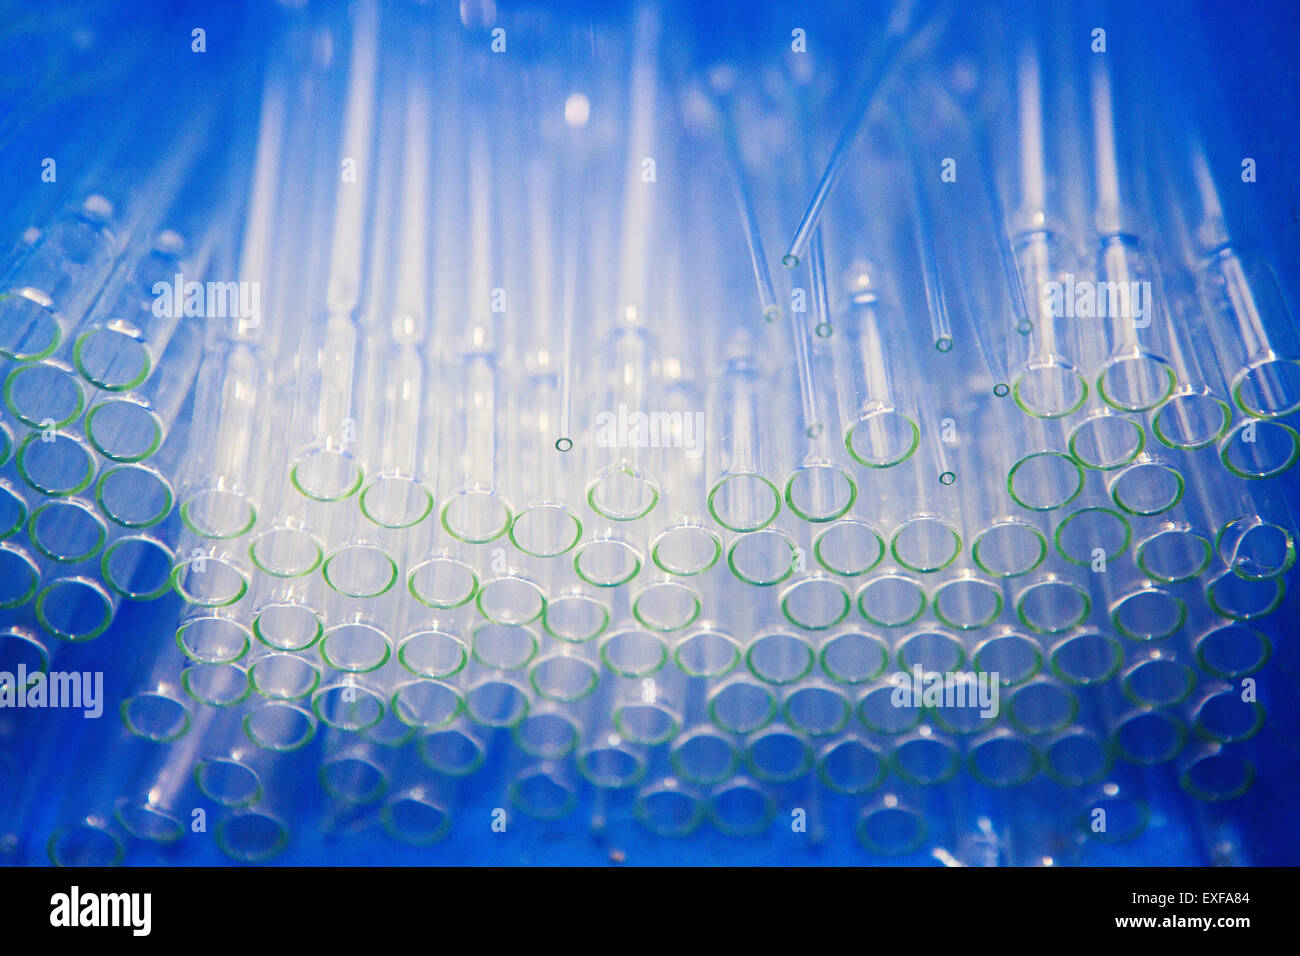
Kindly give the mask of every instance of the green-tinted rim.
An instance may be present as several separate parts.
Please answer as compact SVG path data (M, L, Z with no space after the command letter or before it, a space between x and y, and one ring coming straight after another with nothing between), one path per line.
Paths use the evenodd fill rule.
M933 786L945 784L953 779L960 770L962 763L961 750L955 742L934 734L924 734L916 733L897 741L888 757L890 767L901 779L919 786ZM940 775L929 779L919 777L906 768L898 753L903 747L922 742L929 744L937 744L946 748L949 752L951 759L949 767Z
M714 791L708 802L708 817L718 831L729 836L755 836L767 830L773 822L776 811L776 805L772 795L745 780L734 780ZM764 810L761 822L751 827L734 827L723 822L716 809L715 803L722 794L739 789L747 789L759 794L763 801Z
M121 838L111 830L106 822L88 820L74 826L59 826L50 836L46 844L46 855L54 866L63 867L69 865L61 859L56 851L61 838L74 829L92 830L109 839L114 849L113 858L104 866L113 867L119 866L125 856L125 846Z
M1207 392L1189 392L1169 396L1152 417L1152 431L1158 441L1165 446L1177 450L1197 450L1211 446L1221 440L1231 426L1232 414L1231 405ZM1162 417L1173 401L1180 398L1193 396L1198 395L1209 399L1219 407L1222 415L1222 423L1212 436L1197 442L1178 442L1169 438L1161 424Z
M923 574L934 573L944 570L952 565L960 555L962 550L962 538L958 531L945 521L937 516L921 515L909 519L902 524L892 537L890 544L890 553L896 563L905 570ZM937 565L922 567L903 560L898 551L898 539L907 528L924 521L940 523L953 537L953 552L946 560Z
M529 506L512 515L509 524L507 534L513 546L521 552L531 557L542 558L557 557L567 553L577 546L581 540L584 526L578 515L561 502L545 502ZM519 520L533 511L544 508L562 511L573 523L574 533L571 541L561 549L547 552L534 552L520 544L515 535L515 527ZM429 505L432 509L432 496Z
M724 684L713 689L708 696L707 708L710 720L715 726L728 733L737 734L750 734L759 732L771 724L778 712L777 700L774 692L762 683L756 684L746 681ZM741 728L730 726L719 719L717 712L717 698L729 688L736 685L759 689L767 698L767 711L764 719L753 727Z
M1099 782L1113 770L1115 756L1114 747L1111 742L1088 729L1076 727L1068 729L1047 742L1043 750L1043 772L1054 781L1063 786L1072 787L1085 786ZM1072 778L1059 773L1050 757L1051 750L1067 739L1073 739L1082 737L1089 738L1095 742L1104 759L1099 771L1093 776Z
M660 581L652 584L641 590L632 601L632 614L636 621L648 630L669 633L681 630L691 625L698 619L703 607L701 595L694 589L678 582L670 582ZM693 609L688 619L682 623L669 626L652 623L645 618L641 606L642 599L654 588L670 587L681 588L688 591L693 603Z
M1030 736L1045 736L1059 734L1073 724L1079 713L1081 704L1078 696L1067 686L1063 686L1050 681L1041 679L1023 684L1014 691L1007 702L1006 713L1008 722L1020 732ZM1068 714L1063 720L1051 726L1035 730L1016 715L1016 702L1026 691L1039 686L1051 687L1064 693L1069 703Z
M909 459L919 446L920 438L920 428L916 421L910 416L892 407L878 409L857 419L845 429L844 444L847 452L855 462L869 468L881 470L897 466ZM911 432L911 438L907 449L897 458L887 461L869 461L860 457L853 448L852 437L854 430L871 417L883 413L896 414L905 420Z
M16 455L16 467L25 483L38 492L52 498L66 498L78 494L91 484L94 476L94 458L74 436L62 431L54 431L54 435L75 443L87 459L84 477L72 488L59 490L47 488L33 479L27 471L25 460L27 450L33 442L42 440L43 432L32 432L21 442Z
M250 663L248 670L250 686L253 692L268 700L284 702L302 700L311 696L320 685L322 678L321 669L314 664L298 655L291 652L279 651L259 658ZM259 665L276 657L289 657L309 667L312 673L312 679L309 686L306 690L291 696L268 693L266 689L259 684L257 677L257 669Z
M1100 631L1085 631L1080 633L1064 636L1049 650L1049 665L1053 674L1064 683L1070 686L1088 686L1105 683L1115 676L1123 664L1125 655L1123 645L1114 637ZM1069 674L1058 664L1057 655L1067 643L1084 638L1101 638L1112 651L1113 659L1104 674L1088 679L1080 679Z
M1227 575L1232 575L1231 570L1217 576L1207 584L1205 589L1208 602L1214 611L1223 617L1240 622L1246 622L1258 620L1272 614L1281 605L1286 593L1285 578L1277 577L1248 582L1256 584L1265 584L1272 582L1275 588L1274 597L1267 606L1262 610L1244 614L1233 613L1223 607L1215 595L1215 586ZM1184 607L1184 620L1187 615Z
M840 733L853 718L853 706L847 695L838 689L814 684L806 687L796 688L789 693L781 707L782 718L787 725L810 737L822 737ZM832 694L842 706L842 715L838 722L830 729L814 730L803 725L794 717L791 707L792 700L799 694L814 692Z
M214 535L200 529L193 521L191 515L191 507L198 492L181 503L179 510L180 517L185 527L199 537L209 540L231 540L243 536L254 527L257 521L258 511L254 505L244 497L233 492L225 492L241 499L248 509L249 515L248 520L235 531L222 535Z
M815 752L812 744L798 733L789 728L777 725L768 727L752 736L744 748L743 759L750 772L761 781L768 783L785 783L796 780L805 775L812 769L815 763ZM800 765L796 770L784 773L770 773L762 769L755 760L753 752L755 744L762 740L778 735L785 736L795 740L800 746L802 755Z
M1192 783L1191 773L1194 766L1206 760L1218 758L1225 756L1222 750L1216 750L1199 755L1185 764L1179 771L1179 784L1182 789L1196 799L1211 803L1227 802L1243 795L1252 787L1256 776L1256 767L1252 761L1244 757L1239 757L1245 769L1245 778L1241 785L1225 793L1219 793L1203 790Z
M398 794L393 794L384 802L379 811L380 819L386 833L395 840L413 846L426 846L434 844L445 838L450 831L452 824L452 816L447 807L428 797L417 787ZM430 835L422 836L418 839L401 833L394 817L394 806L400 802L416 803L441 813L441 824Z
M1116 723L1113 735L1114 750L1119 757L1129 763L1139 766L1152 766L1172 759L1180 753L1185 745L1189 735L1188 725L1170 709L1141 709L1127 714ZM1177 729L1178 741L1167 754L1153 758L1143 758L1129 751L1124 745L1121 738L1121 730L1135 719L1150 717L1158 719Z
M1012 518L997 522L977 535L971 545L972 558L979 569L993 577L1003 579L1018 577L1032 572L1040 566L1046 558L1049 547L1047 538L1040 529L1021 519ZM1038 541L1040 549L1039 555L1033 564L1023 570L1008 572L998 572L991 569L981 560L979 549L984 538L996 529L1013 526L1025 529L1033 533Z
M785 534L778 530L760 530L743 535L737 538L727 551L727 565L732 574L739 580L752 586L767 587L775 586L782 583L794 574L798 550L791 539ZM738 569L735 562L735 549L752 534L774 534L782 538L790 549L791 559L787 568L781 576L769 581L756 580L749 577Z
M972 742L967 753L967 768L972 777L983 785L998 789L1007 789L1022 785L1035 777L1041 771L1044 760L1043 756L1031 742L1008 731L1004 728L999 728ZM1010 780L996 780L981 771L976 758L976 753L980 748L1008 741L1023 746L1030 755L1030 767L1026 775Z
M4 379L3 396L5 405L17 420L34 429L42 429L50 426L56 430L62 429L76 420L85 409L86 401L80 382L73 378L77 391L77 404L71 414L60 420L49 419L51 425L47 426L41 421L34 421L20 413L13 399L12 392L15 379L22 374L36 369L40 363L28 363L15 366Z
M358 460L348 452L342 450L321 448L312 450L296 457L291 464L289 476L294 488L310 500L327 503L344 500L357 492L364 482L364 471ZM355 478L342 493L332 496L321 496L308 491L301 482L298 472L299 468L308 454L326 450L332 451L345 458L351 460L356 472Z
M367 592L355 592L339 588L332 579L330 573L330 567L333 561L342 553L344 549L338 549L324 559L321 565L322 576L331 590L346 597L359 598L372 598L380 596L389 592L397 581L399 574L398 564L395 558L388 550L377 545L365 545L370 549L380 552L390 566L390 573L386 584L377 591Z
M312 712L320 722L331 729L365 731L377 725L383 718L386 711L386 702L380 694L358 683L345 681L324 687L318 687L311 697L310 703ZM350 688L359 694L363 694L374 703L377 711L374 719L368 723L360 724L355 727L332 723L322 714L321 702L325 695L346 688Z
M678 640L673 652L673 659L680 670L688 676L693 677L720 678L730 673L739 665L742 654L740 644L730 635L715 628L705 628L684 636ZM730 646L732 653L731 659L726 667L718 671L698 671L684 664L681 657L681 651L684 644L706 634L712 634L722 639Z
M255 809L244 809L235 811L219 820L216 829L216 841L220 850L229 857L237 861L249 863L263 862L273 858L284 850L290 839L288 827L275 815ZM258 817L272 822L278 828L277 839L268 849L255 855L244 853L237 853L229 842L228 831L232 820L246 817Z
M1271 419L1250 419L1229 430L1219 445L1219 457L1225 468L1238 477L1249 480L1259 480L1277 476L1286 472L1300 459L1300 433L1287 424ZM1267 471L1259 472L1249 472L1239 468L1232 463L1230 454L1233 438L1238 431L1251 426L1256 427L1270 426L1280 428L1285 432L1292 442L1292 449L1284 464Z
M34 677L36 673L48 674L51 657L50 652L36 634L23 627L15 625L8 625L0 629L0 641L14 641L25 645L34 651L41 661L39 668L33 671L29 669L28 674Z
M1132 463L1128 468L1116 475L1110 485L1109 491L1111 498L1119 509L1126 514L1137 516L1149 516L1160 514L1173 508L1181 501L1185 491L1185 480L1178 469L1157 461L1151 460ZM1177 482L1178 490L1173 499L1166 505L1157 509L1149 510L1140 510L1129 507L1119 497L1119 484L1123 477L1134 467L1148 467L1150 466L1162 468L1174 476Z
M1086 813L1080 815L1077 825L1079 831L1085 838L1102 844L1113 845L1135 839L1145 831L1150 821L1150 809L1145 800L1126 794L1107 795L1095 801L1096 803L1111 802L1123 802L1132 804L1136 811L1138 819L1137 825L1113 835L1107 830L1098 831L1091 828L1090 816Z
M581 729L574 718L563 712L556 710L530 714L510 729L512 740L519 749L530 756L543 759L562 759L575 751L581 738ZM552 717L566 724L570 731L568 743L559 751L539 748L525 742L522 736L522 729L527 721L536 717Z
M262 613L266 608L260 608L253 616L251 628L253 634L259 642L268 647L278 650L293 652L301 652L314 646L324 634L323 616L320 611L305 604L299 604L291 605L286 602L281 602L282 606L291 606L300 607L313 615L316 623L316 634L308 643L295 648L286 648L273 644L267 640L263 634L260 622Z
M651 557L654 564L661 570L669 574L686 577L695 576L705 573L713 567L721 557L723 549L721 539L717 534L700 523L687 521L666 529L657 536L651 548ZM714 551L713 556L703 567L690 571L685 571L678 568L673 568L661 560L659 553L660 544L667 535L683 529L688 529L701 532L710 537L714 544Z
M474 568L467 564L447 556L440 556L431 558L418 564L411 569L407 576L407 588L412 597L422 605L439 610L449 610L461 607L467 604L475 598L480 586L480 579ZM415 586L415 575L423 568L437 561L453 561L469 572L471 579L471 586L465 597L457 601L451 602L432 601L419 593Z
M1249 581L1262 581L1285 574L1294 565L1296 558L1296 550L1294 537L1289 529L1282 525L1260 519L1254 516L1240 516L1225 523L1216 533L1214 541L1214 552L1222 556L1222 542L1231 527L1241 521L1253 522L1252 526L1243 532L1243 536L1255 527L1269 526L1282 532L1286 539L1285 557L1280 569L1270 575L1253 575L1241 573L1234 561L1231 565L1225 558L1224 562L1235 575Z
M834 682L848 686L857 686L875 681L888 669L891 656L888 644L881 637L858 630L847 630L830 637L823 643L818 655L818 661L823 671ZM827 654L831 644L848 636L862 637L878 645L881 655L881 661L879 667L869 675L855 680L849 680L843 675L837 674L827 661Z
M148 349L135 339L131 339L141 345L144 357L143 368L139 374L127 382L113 385L94 377L85 367L82 354L86 341L92 334L108 331L102 327L96 327L78 335L74 342L72 354L74 366L81 377L97 388L110 392L121 392L135 388L145 381L153 369L153 360Z
M397 658L400 665L409 673L417 677L427 679L445 679L459 674L468 664L470 657L469 651L464 642L459 637L449 632L430 627L408 633L402 638L397 649ZM436 673L430 673L418 670L409 664L406 658L406 650L413 638L430 633L439 634L449 639L456 645L460 652L459 662L453 669Z
M853 737L849 737L831 743L824 747L818 756L817 763L818 777L826 787L834 792L852 796L867 793L877 788L887 776L889 768L888 758L877 749L866 742ZM875 755L878 765L878 770L874 778L864 786L856 789L845 788L836 783L825 769L829 755L842 747L857 746Z
M674 739L682 728L682 718L673 708L661 703L638 702L619 704L614 710L613 721L617 733L624 739L634 744L645 746L658 746ZM643 738L629 733L624 724L624 711L630 707L655 707L669 717L669 729L664 733L653 738Z
M880 693L892 694L895 688L891 683L868 688L858 699L854 708L855 714L860 722L870 731L884 736L896 737L910 732L920 725L926 713L922 707L911 707L905 708L915 714L915 719L906 725L897 729L891 729L878 725L870 720L865 715L863 706L869 696Z
M561 654L553 654L533 661L528 674L529 683L537 694L544 699L559 703L569 703L583 700L596 690L599 682L599 669L588 660ZM566 660L581 664L589 669L590 680L582 690L575 694L557 694L543 688L538 679L538 671L545 665L555 660Z
M602 470L588 485L586 499L588 504L594 512L609 520L622 522L639 520L653 511L660 499L660 489L656 483L639 470L624 464ZM598 485L608 477L620 474L634 478L644 483L651 492L650 502L644 509L632 514L614 514L606 511L596 503L595 492Z
M530 624L542 618L545 612L546 596L540 585L529 579L519 575L507 574L482 584L478 587L475 597L475 605L480 614L488 621L495 624L511 626L521 626ZM492 616L484 608L482 599L490 586L506 581L525 584L534 590L538 598L538 609L536 613L523 620L501 620Z
M548 600L543 611L542 620L542 625L547 634L558 640L573 644L587 643L603 634L611 620L611 611L607 605L591 596L579 594L561 594ZM576 598L598 605L602 614L601 624L589 635L579 638L559 633L552 629L549 620L549 613L555 603Z
M119 707L119 714L123 724L134 737L156 743L171 743L185 736L191 728L193 716L190 707L183 701L158 691L146 691L141 693L132 695L123 699ZM180 728L173 733L165 736L160 736L143 733L129 717L132 702L143 697L156 697L164 699L180 707L184 715Z
M860 842L869 852L882 856L904 856L915 852L923 846L928 837L928 823L923 815L909 806L896 802L881 804L866 808L860 813L855 824L855 834ZM917 821L917 832L914 839L896 848L888 848L874 842L868 835L866 824L868 819L882 812L905 813Z
M167 558L169 567L174 564L175 554L163 541L142 535L129 535L121 538L111 544L101 556L100 569L102 579L119 596L132 600L143 601L152 601L160 599L171 590L171 577L170 572L162 584L152 591L142 592L130 591L118 584L109 571L109 560L119 547L129 543L142 542L157 546Z
M768 527L777 517L780 512L782 497L776 485L764 476L755 472L731 472L720 477L710 488L707 498L707 508L713 519L726 530L741 534L759 531ZM733 526L720 517L715 506L715 497L726 483L738 478L749 478L758 479L773 495L773 508L769 516L760 523L749 527Z
M283 579L290 579L308 576L317 570L324 561L324 550L319 540L304 529L296 528L272 527L259 534L254 540L250 541L248 549L250 560L258 570L270 576ZM286 530L297 531L306 535L310 539L315 550L315 557L305 569L288 572L273 569L257 558L257 544L271 534Z
M1155 642L1167 639L1180 631L1186 622L1188 612L1186 602L1178 596L1154 587L1144 587L1133 591L1117 599L1111 607L1110 616L1113 625L1119 633L1130 640L1142 643ZM1158 593L1169 597L1176 602L1178 609L1177 624L1164 634L1151 636L1141 635L1131 631L1122 625L1119 618L1120 608L1125 602L1140 594Z
M707 727L703 727L696 730L690 731L676 742L669 752L669 760L676 774L694 784L705 786L711 786L725 781L733 776L741 760L741 755L737 747L723 734L728 732L723 727L724 733L719 733ZM714 777L704 778L684 769L682 763L681 751L687 743L702 736L707 736L723 743L730 751L730 759L727 768Z
M244 702L253 692L248 673L244 668L236 664L194 664L184 668L181 674L181 685L186 694L195 702L203 705L224 709L236 706ZM193 689L191 673L201 667L227 667L238 671L244 675L245 681L243 690L236 698L229 700L216 700L201 696Z
M531 645L531 649L521 663L509 667L486 660L478 654L477 641L471 639L471 655L473 660L488 670L496 671L521 670L529 666L536 658L542 643L539 635L524 622L511 622L507 623L490 620L475 627L474 632L475 636L486 627L507 628L523 632L527 637Z
M599 789L624 789L640 783L647 773L647 763L637 752L619 745L601 745L585 749L578 754L577 763L579 771L586 780ZM631 757L637 766L630 778L615 783L608 778L598 778L590 768L590 757L594 752L613 750Z
M473 736L460 729L450 727L430 731L421 735L416 745L417 752L422 763L439 773L456 778L463 778L476 772L486 760L486 752L482 744ZM426 756L427 747L425 742L427 738L440 734L451 734L458 734L470 743L475 752L475 756L467 765L454 767L443 764L434 765Z
M859 591L856 600L858 610L864 619L877 626L891 628L905 627L917 621L924 613L929 603L929 597L920 583L902 574L890 572L867 581ZM864 600L867 590L877 582L888 579L903 581L913 586L921 597L916 613L904 620L891 623L878 620L870 615L865 609Z
M1193 648L1198 663L1206 672L1222 679L1234 679L1256 673L1265 665L1272 656L1273 644L1266 634L1257 628L1245 626L1244 622L1234 622L1218 625L1196 639ZM1204 648L1205 641L1215 634L1228 628L1239 628L1253 632L1262 645L1262 652L1258 661L1248 669L1232 672L1227 672L1214 666L1207 660Z
M825 559L822 553L822 543L826 536L841 525L833 525L823 530L814 541L813 546L814 555L819 563L828 571L841 577L856 577L868 573L878 567L887 553L887 545L882 535L874 528L865 522L849 518L846 522L866 529L875 539L878 545L878 555L868 566L856 571L848 571L835 567Z
M367 496L376 486L380 480L388 480L405 476L385 475L380 475L374 477L360 493L358 497L359 509L364 517L377 526L393 530L409 528L419 525L431 515L435 504L433 493L416 478L405 479L417 487L423 493L425 500L423 507L419 509L418 516L412 520L395 523L382 521L373 515L367 505Z
M1036 677L1041 673L1045 663L1044 654L1038 643L1026 636L1012 631L994 635L981 641L972 649L970 657L971 663L977 674L982 673L993 674L980 664L980 654L991 644L998 641L1015 640L1026 643L1034 653L1034 665L1026 675L1017 680L1003 679L1003 675L999 672L999 686L1006 688L1012 688L1020 686Z
M599 538L583 543L576 551L573 564L575 572L584 582L595 587L608 588L615 588L627 583L638 576L643 566L643 559L638 549L629 543L617 538ZM581 557L594 545L614 542L632 553L635 562L632 571L620 579L601 582L590 577L581 569Z
M164 430L157 412L144 401L131 401L130 403L142 408L151 416L154 429L154 438L144 452L136 455L113 455L95 439L93 421L100 411L110 405L128 401L128 397L118 395L95 404L87 411L85 419L85 432L88 440L95 449L107 459L123 463L135 463L151 458L161 446L164 438Z
M524 814L537 820L548 821L560 819L572 811L577 802L577 792L572 786L541 767L535 767L524 772L524 774L511 780L508 786L508 794L511 804ZM543 812L534 807L530 807L521 797L520 783L528 777L544 776L566 793L564 802L553 810Z
M1123 541L1117 551L1104 555L1107 564L1118 559L1128 550L1132 537L1132 526L1124 515L1119 512L1100 506L1090 506L1076 510L1066 517L1057 527L1053 536L1056 551L1066 561L1079 567L1091 567L1091 559L1082 560L1069 556L1062 544L1062 534L1070 523L1084 515L1093 513L1108 515L1120 521L1124 531Z
M1050 580L1037 582L1024 589L1016 599L1016 614L1021 623L1035 633L1054 635L1064 633L1082 624L1092 612L1092 603L1090 595L1083 589L1067 581L1054 578ZM1062 586L1070 589L1083 599L1083 606L1080 615L1072 621L1056 628L1043 628L1029 621L1024 611L1024 603L1030 592L1046 585Z
M1186 702L1193 692L1197 683L1197 676L1194 669L1180 661L1165 657L1153 657L1138 661L1128 668L1120 679L1120 688L1125 697L1135 706L1146 709L1154 709L1180 706ZM1182 691L1175 699L1162 702L1154 702L1141 697L1133 690L1132 683L1135 674L1141 669L1155 664L1170 665L1181 669L1185 678L1185 685Z
M784 630L773 630L756 636L745 652L745 663L750 672L761 681L776 686L785 686L798 683L811 672L816 662L816 653L811 643L799 635L790 633ZM775 637L784 637L791 638L807 651L807 660L796 676L782 679L775 679L763 675L754 663L753 655L759 642Z
M1006 489L1014 502L1027 510L1039 512L1051 511L1067 506L1082 493L1086 479L1084 469L1072 456L1051 450L1035 452L1024 456L1017 460L1008 473L1006 481ZM1018 470L1028 462L1041 457L1057 458L1068 463L1075 469L1078 479L1078 484L1075 490L1064 500L1048 506L1033 506L1024 502L1014 491L1014 477Z
M1000 589L990 583L975 577L960 577L943 583L936 589L931 602L936 618L946 625L961 630L978 630L990 625L999 618L1004 608L1004 600ZM995 599L995 606L991 614L977 623L963 624L950 619L941 609L940 602L945 590L962 584L969 585L977 585L992 591Z
M781 596L780 603L783 615L792 624L805 630L822 631L832 628L843 622L850 612L852 605L852 601L847 588L832 579L818 576L813 576L803 579L789 586ZM788 602L796 590L814 583L829 584L837 588L843 600L842 608L832 620L825 624L810 624L800 621L789 611Z
M1210 565L1213 553L1212 546L1206 538L1184 525L1161 529L1143 540L1136 550L1136 564L1144 575L1160 583L1169 584L1184 582L1200 576ZM1174 577L1169 577L1158 574L1149 567L1146 558L1146 548L1158 538L1170 534L1178 534L1192 537L1201 544L1203 549L1203 558L1198 567L1190 573Z
M1089 392L1088 382L1080 372L1068 363L1054 360L1027 364L1016 377L1012 384L1011 393L1014 401L1021 411L1035 419L1042 421L1050 421L1068 417L1078 411L1086 402ZM1045 414L1030 408L1023 399L1021 393L1021 386L1027 371L1053 367L1064 369L1073 376L1080 387L1080 395L1077 401L1064 411Z
M658 673L666 664L669 656L667 646L661 636L653 631L626 628L614 632L606 636L601 642L599 648L599 653L602 663L613 673L619 676L634 678L642 678ZM624 670L617 667L609 660L608 649L611 642L615 639L625 634L638 632L646 635L654 640L659 646L660 653L658 662L648 669L644 670Z
M203 758L196 762L193 773L194 783L203 795L226 808L235 809L254 805L260 800L264 792L261 775L241 761L232 757L211 756ZM255 791L251 797L237 801L224 800L210 792L203 784L205 767L219 763L237 766L251 774L256 784Z
M1117 411L1133 413L1148 411L1165 403L1173 394L1177 386L1177 375L1168 361L1150 352L1140 350L1129 354L1118 356L1107 361L1097 376L1096 385L1098 394L1106 404ZM1106 377L1109 371L1121 362L1131 360L1137 358L1142 358L1152 361L1162 367L1167 379L1167 385L1162 394L1154 401L1141 405L1129 405L1118 402L1107 392L1105 385Z
M1135 460L1144 450L1146 443L1145 430L1139 422L1131 418L1104 413L1091 416L1078 424L1071 431L1067 444L1070 454L1080 465L1091 470L1106 472L1121 468ZM1110 464L1091 464L1078 453L1077 442L1080 431L1087 425L1099 420L1110 420L1121 421L1132 427L1138 436L1133 450L1121 460Z
M116 524L124 528L137 529L153 527L165 520L172 510L175 500L171 483L161 472L140 463L119 463L101 473L94 486L94 498L98 510ZM110 476L126 469L146 471L156 478L165 492L166 503L156 516L144 521L127 521L110 512L103 496L103 484Z
M445 729L451 726L466 709L466 700L457 688L443 681L424 678L418 678L414 680L404 681L395 688L388 702L389 712L396 716L399 721L416 730L431 731ZM455 706L451 713L435 723L418 723L407 719L402 710L398 705L399 697L403 691L410 687L429 685L435 685L450 692L455 700Z
M58 639L74 643L81 643L95 639L105 632L111 624L114 616L114 607L112 598L97 581L81 576L69 578L61 578L50 582L37 594L35 602L35 611L39 622L46 631ZM72 634L58 630L49 620L45 612L45 604L51 592L56 586L76 583L89 588L102 599L105 610L104 618L98 626L85 634Z
M706 812L703 802L692 795L668 784L660 784L643 790L638 793L633 809L636 819L650 832L659 836L684 837L694 832L703 820ZM660 794L670 794L690 800L693 808L690 818L681 825L667 828L655 826L650 822L647 801L651 798Z
M178 562L171 573L169 585L186 603L193 606L213 608L226 607L237 603L249 590L249 576L240 568L216 555L202 555L199 560L221 561L240 578L240 587L234 596L220 601L212 599L202 601L189 594L180 586L181 571L195 559L187 558Z
M316 710L315 699L320 690L319 686L312 696L311 711L294 703L274 701L267 701L259 707L246 713L241 721L241 727L247 739L260 749L278 753L287 753L299 750L306 746L314 739L320 718ZM305 717L308 730L302 739L290 746L268 746L255 736L250 728L251 723L256 714L256 710L261 710L269 707L288 708Z
M848 470L830 461L825 461L806 464L796 469L786 481L784 500L787 507L799 518L810 523L823 523L833 521L847 514L852 508L858 497L858 488ZM795 479L802 473L815 469L830 469L837 472L848 483L849 493L847 502L833 513L821 516L814 516L807 514L796 506L793 499L793 487Z
M1278 411L1267 412L1251 407L1241 396L1248 375L1268 365L1279 364L1288 364L1300 367L1300 359L1282 358L1270 353L1270 355L1250 363L1239 371L1234 377L1231 390L1234 403L1243 413L1258 420L1270 420L1286 416L1300 409L1300 400Z
M98 513L78 500L57 498L45 501L31 511L27 521L27 537L35 549L46 558L61 564L74 564L89 560L99 553L107 538L107 527ZM98 533L94 546L83 553L71 556L61 555L45 547L36 533L36 523L41 513L57 505L70 505L78 509L94 521ZM101 568L107 567L101 563Z
M9 297L26 299L48 314L53 330L50 344L38 352L26 353L13 352L7 349L0 349L0 355L18 363L29 363L43 360L54 354L65 338L60 315L48 297L38 290L29 288L24 288L14 292L0 292L0 302Z
M374 672L388 662L392 655L392 641L387 632L372 623L357 621L343 621L324 631L317 649L323 662L331 669L348 674L362 674ZM375 664L365 667L346 667L339 663L332 660L327 650L327 644L331 633L341 627L357 627L357 626L370 628L384 638L384 652L381 659Z
M945 671L955 671L961 668L967 661L967 654L965 646L958 637L938 630L921 630L905 636L898 644L895 650L895 662L900 669L910 675L916 664L910 664L903 658L907 645L914 640L921 637L940 637L956 646L957 656L955 663Z
M19 597L4 601L0 601L0 609L8 609L22 606L34 596L40 586L40 570L33 558L22 549L8 542L0 543L0 551L13 554L26 565L31 572L31 583L25 592Z

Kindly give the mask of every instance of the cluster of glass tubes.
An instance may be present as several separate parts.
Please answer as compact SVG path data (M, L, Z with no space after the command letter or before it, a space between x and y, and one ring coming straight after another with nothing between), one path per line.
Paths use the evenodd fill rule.
M783 46L760 62L691 65L671 24L649 4L611 25L364 1L283 12L254 95L232 107L190 107L144 159L129 130L104 143L74 202L22 237L0 288L5 420L0 427L0 671L58 672L65 645L109 635L123 644L122 732L82 731L92 786L69 793L47 845L55 863L121 861L130 846L188 841L193 807L214 808L216 844L235 860L265 861L285 849L309 788L403 842L438 844L455 828L465 786L499 789L503 808L542 820L574 820L579 806L628 815L656 835L761 834L808 814L810 830L885 857L1060 859L1143 831L1152 781L1169 774L1196 801L1229 802L1251 787L1263 705L1241 686L1271 655L1265 617L1279 607L1294 554L1293 517L1274 480L1300 457L1300 437L1285 420L1300 404L1297 329L1269 266L1238 247L1193 119L1175 110L1149 129L1142 108L1163 55L1091 57L1084 22L1025 23L985 49L963 43L942 4L892 24L867 52L850 120L828 121L838 89ZM998 706L900 704L896 688L919 671L996 682ZM179 609L165 634L109 631L121 603L162 599ZM1021 793L1039 809L1004 827L958 797L967 787ZM42 778L35 773L1 804L19 829ZM800 224L780 261L770 245Z

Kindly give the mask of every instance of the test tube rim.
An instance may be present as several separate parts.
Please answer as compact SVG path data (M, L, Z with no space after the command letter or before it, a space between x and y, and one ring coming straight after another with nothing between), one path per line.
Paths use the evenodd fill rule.
M153 361L149 351L137 337L102 326L98 325L79 334L74 341L72 352L73 364L77 372L84 380L98 389L112 393L128 391L137 387L146 381L154 369ZM112 334L127 342L138 346L141 359L139 372L132 378L125 382L111 383L97 378L86 368L83 355L87 341L92 335Z
M810 631L826 631L839 625L848 617L852 608L852 600L848 588L836 580L821 572L814 571L787 586L780 594L780 606L785 619L795 626ZM824 585L836 588L838 594L843 600L842 608L828 623L810 623L800 620L791 612L788 601L800 590L819 585Z

